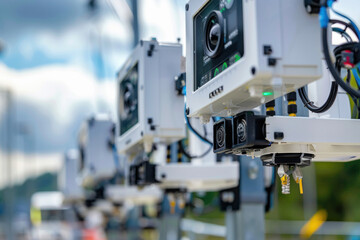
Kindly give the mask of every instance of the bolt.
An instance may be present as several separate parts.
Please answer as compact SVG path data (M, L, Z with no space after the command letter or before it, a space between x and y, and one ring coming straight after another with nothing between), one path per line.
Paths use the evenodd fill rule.
M251 70L252 75L255 75L256 73L256 68L254 67L252 67Z
M306 9L308 13L312 13L312 9L311 5L307 5Z

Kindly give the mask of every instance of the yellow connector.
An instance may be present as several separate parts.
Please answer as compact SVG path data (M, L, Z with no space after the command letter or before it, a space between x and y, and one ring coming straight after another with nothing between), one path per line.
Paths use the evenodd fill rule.
M176 201L172 200L170 202L170 210L171 214L174 214L175 213Z
M287 185L288 177L287 175L283 175L285 176L281 177L281 184L283 185Z

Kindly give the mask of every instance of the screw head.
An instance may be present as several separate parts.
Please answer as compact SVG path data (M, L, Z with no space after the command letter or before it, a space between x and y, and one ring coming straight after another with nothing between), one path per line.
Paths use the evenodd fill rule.
M256 68L254 67L252 67L251 70L252 75L255 75L256 73Z
M307 5L306 9L308 13L312 13L312 9L311 5Z

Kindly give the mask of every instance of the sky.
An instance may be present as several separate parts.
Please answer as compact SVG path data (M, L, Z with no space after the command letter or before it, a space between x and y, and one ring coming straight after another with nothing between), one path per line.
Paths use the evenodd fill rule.
M116 74L131 52L133 45L133 35L131 27L132 15L125 0L99 0L95 11L88 8L88 0L34 0L30 1L20 0L0 0L0 40L5 44L5 50L0 56L0 102L3 91L11 91L12 95L11 109L12 115L12 126L9 131L6 121L9 111L4 104L4 100L0 104L0 166L6 158L7 142L4 134L8 131L13 135L11 140L15 182L20 182L26 178L50 170L55 171L60 167L63 154L69 149L77 146L77 135L81 122L95 113L103 112L115 115L116 97ZM154 37L163 42L176 42L179 37L185 45L185 5L188 0L139 0L140 38L145 40ZM360 23L358 12L359 0L341 0L334 6L344 12ZM0 187L7 181L0 179Z
M133 35L131 23L133 17L126 0L100 0L94 9L88 8L88 0L34 0L30 1L18 0L0 0L0 41L4 43L5 51L0 56L0 165L5 170L9 142L5 135L11 133L12 183L18 183L30 176L34 176L47 171L57 171L61 166L64 153L68 150L77 146L77 135L81 124L84 120L97 113L108 113L114 116L116 103L116 74L131 52L133 45ZM140 39L155 37L160 41L175 42L178 38L185 39L185 0L170 1L166 0L139 0ZM11 91L11 108L6 109L3 92ZM6 184L7 179L3 177L0 181L0 187ZM6 124L11 112L11 130Z

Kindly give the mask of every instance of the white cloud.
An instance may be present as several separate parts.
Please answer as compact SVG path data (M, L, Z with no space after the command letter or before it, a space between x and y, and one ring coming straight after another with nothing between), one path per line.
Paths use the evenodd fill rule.
M29 127L32 129L31 136L22 136L23 140L20 139L20 147L18 141L14 141L13 168L12 174L15 182L21 182L27 177L42 173L46 171L57 171L59 167L66 145L70 142L76 143L76 135L80 122L91 115L98 112L105 112L114 114L116 102L116 89L115 81L105 81L99 82L90 74L85 70L78 67L56 65L40 67L34 69L18 71L10 69L3 65L0 65L0 89L7 89L11 91L14 97L14 102L17 104L15 108L18 116L17 122L28 122ZM0 169L3 169L3 160L6 156L0 150ZM43 149L50 144L60 144L49 151ZM23 146L32 144L33 151L24 153L23 151L30 146ZM4 117L4 106L0 106L0 116ZM5 179L0 177L0 187L5 183Z
M99 100L107 102L109 106L108 110L114 109L115 102L109 102L115 99L116 90L114 88L115 85L113 81L107 81L99 82L90 74L79 67L56 65L45 66L27 70L17 71L6 68L4 65L0 65L0 86L4 86L12 91L17 99L23 100L29 103L30 102L48 112L49 116L53 116L54 120L61 125L71 122L72 118L71 114L75 105L82 102L86 102L93 111L97 111L97 103Z
M63 154L58 153L46 154L26 154L19 152L14 153L10 155L11 165L9 166L8 155L3 152L0 152L0 168L2 172L0 179L0 189L7 185L11 182L12 185L16 184L20 184L28 178L31 177L35 177L48 172L56 173L60 171L63 163ZM9 176L8 172L12 172ZM9 168L11 171L8 171Z
M179 5L182 6L180 9L171 1L165 0L142 0L139 4L140 9L139 14L141 22L145 28L141 28L142 32L142 38L146 40L150 39L152 37L156 37L160 41L174 42L180 37L185 44L185 1L181 0Z

